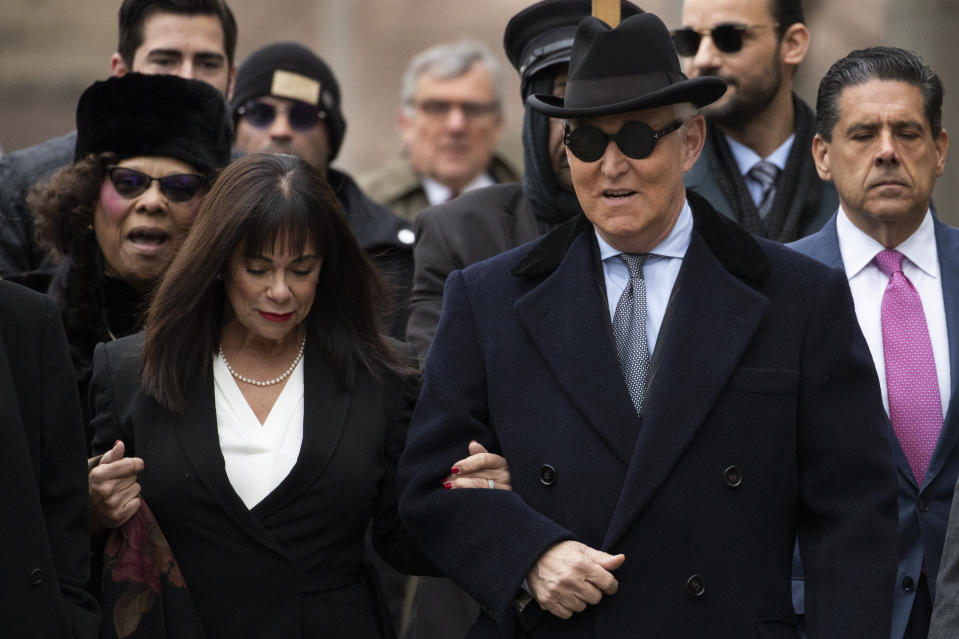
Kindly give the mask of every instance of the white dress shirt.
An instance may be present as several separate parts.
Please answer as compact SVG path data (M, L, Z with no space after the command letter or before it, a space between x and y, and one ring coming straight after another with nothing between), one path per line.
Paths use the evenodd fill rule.
M741 174L743 176L753 202L758 206L761 200L764 185L748 173L758 162L765 160L772 163L779 168L781 172L785 170L786 163L795 138L795 133L788 137L784 143L765 158L760 157L755 151L727 136L727 142Z
M646 285L646 330L648 346L652 353L655 347L672 290L691 240L693 221L690 205L686 201L672 229L666 238L650 250L650 254L644 265L643 274ZM623 260L618 257L622 252L609 245L600 235L596 233L602 261L611 323L619 299L629 280L629 271Z
M431 206L447 202L451 199L452 191L449 187L437 181L422 175L421 181L428 200ZM476 189L494 185L495 181L488 171L483 171L462 189L459 194Z
M299 455L303 434L304 363L302 359L286 381L285 385L265 421L261 424L220 356L214 357L214 392L218 434L227 476L234 489L248 508L252 508L273 491L291 471Z
M836 223L840 252L854 301L858 322L869 347L879 378L884 406L888 415L889 410L881 326L881 301L889 279L872 260L885 247L852 224L841 207ZM928 212L917 230L895 249L904 255L903 273L910 280L920 296L933 350L943 412L945 416L950 399L951 379L946 321L939 262L932 215Z

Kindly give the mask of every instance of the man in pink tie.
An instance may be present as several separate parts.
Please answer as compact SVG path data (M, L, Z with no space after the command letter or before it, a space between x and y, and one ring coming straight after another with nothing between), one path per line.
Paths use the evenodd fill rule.
M811 149L820 178L833 181L839 194L840 208L820 232L789 246L846 272L857 316L877 370L899 474L899 511L900 557L893 604L892 637L927 637L948 513L959 469L959 417L949 404L959 356L959 231L940 222L931 211L931 194L936 180L944 170L949 137L941 125L942 81L916 54L893 48L877 47L853 52L833 65L820 83L817 105L817 132ZM801 595L794 601L801 612Z

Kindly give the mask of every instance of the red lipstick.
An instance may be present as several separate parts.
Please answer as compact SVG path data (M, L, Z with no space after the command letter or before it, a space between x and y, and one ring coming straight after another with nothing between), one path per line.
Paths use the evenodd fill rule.
M291 318L293 314L292 312L280 314L275 313L271 313L263 311L259 311L262 317L267 320L273 322L283 322L287 321Z

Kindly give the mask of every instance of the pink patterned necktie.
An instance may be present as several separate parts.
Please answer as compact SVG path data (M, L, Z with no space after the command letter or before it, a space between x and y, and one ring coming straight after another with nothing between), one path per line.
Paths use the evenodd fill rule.
M890 417L893 428L913 472L917 484L921 486L941 429L943 417L934 356L920 296L902 270L903 254L894 250L883 250L873 259L882 272L890 276L881 304L881 324Z

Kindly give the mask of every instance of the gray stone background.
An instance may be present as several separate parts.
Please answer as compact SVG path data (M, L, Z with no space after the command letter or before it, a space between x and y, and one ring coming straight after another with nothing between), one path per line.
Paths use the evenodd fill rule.
M395 126L400 74L411 55L435 43L469 37L486 42L506 67L506 130L500 151L519 168L521 164L520 132L522 117L517 78L502 52L502 31L510 17L533 0L230 0L239 25L238 63L257 47L279 40L293 40L309 46L331 65L341 84L349 129L336 166L356 174L368 169L400 148ZM0 147L8 152L72 130L76 100L86 86L109 75L109 58L116 48L116 13L121 0L0 0ZM832 62L854 48L882 44L916 50L943 78L947 89L943 125L959 132L959 102L953 98L959 91L959 0L806 0L807 22L812 33L811 50L798 76L800 96L814 104L817 82ZM942 218L959 225L959 150L957 146L934 195ZM671 29L680 25L680 0L645 0L639 5L658 14Z

